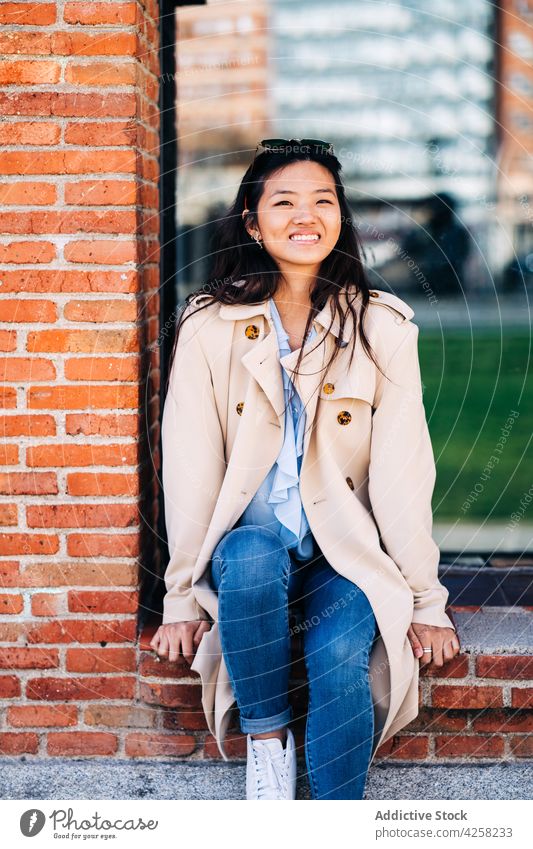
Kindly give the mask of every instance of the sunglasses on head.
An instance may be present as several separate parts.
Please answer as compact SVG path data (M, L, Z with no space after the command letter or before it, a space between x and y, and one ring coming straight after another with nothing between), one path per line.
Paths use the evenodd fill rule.
M334 148L332 143L323 140L313 139L267 139L263 140L257 145L254 160L259 152L285 152L295 147L299 149L303 147L309 147L318 148L320 153L329 154L334 154Z
M334 155L334 147L332 143L323 140L313 139L285 139L276 138L272 139L266 139L259 142L256 148L252 165L258 154L267 152L274 153L280 153L289 152L295 149L301 151L306 147L313 148L315 152L324 155ZM247 200L245 195L244 202L244 208L243 212L247 210Z

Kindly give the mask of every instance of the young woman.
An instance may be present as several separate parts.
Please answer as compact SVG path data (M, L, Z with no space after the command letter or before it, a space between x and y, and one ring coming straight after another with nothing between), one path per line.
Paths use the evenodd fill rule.
M181 652L201 678L203 712L225 760L223 742L235 701L247 743L247 799L295 799L296 763L289 688L292 634L302 633L309 689L304 752L313 799L361 799L376 749L418 714L418 664L443 665L461 650L453 623L446 612L447 591L438 580L439 549L432 538L431 500L436 470L424 411L413 309L392 294L367 288L357 231L352 223L340 175L341 165L327 141L277 139L262 142L216 235L212 273L203 291L190 297L178 324L163 420L163 482L170 557L167 569L163 621L151 644L157 655L175 662ZM299 611L301 620L291 629L290 614Z

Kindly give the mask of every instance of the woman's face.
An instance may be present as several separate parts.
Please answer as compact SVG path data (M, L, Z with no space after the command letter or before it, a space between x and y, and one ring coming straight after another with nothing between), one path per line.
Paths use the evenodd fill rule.
M316 272L324 258L328 256L337 243L341 229L341 214L333 176L327 168L314 161L298 161L284 167L264 181L264 190L258 205L256 226L246 228L252 237L259 232L263 246L278 263L282 271L296 265L301 273L306 266L311 271ZM297 239L298 235L307 235L307 239Z

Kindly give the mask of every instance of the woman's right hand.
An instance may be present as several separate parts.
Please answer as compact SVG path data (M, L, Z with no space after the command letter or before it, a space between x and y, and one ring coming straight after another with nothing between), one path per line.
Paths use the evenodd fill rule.
M181 652L190 665L204 633L211 629L211 622L205 619L165 624L160 626L149 644L159 657L173 661L177 661Z

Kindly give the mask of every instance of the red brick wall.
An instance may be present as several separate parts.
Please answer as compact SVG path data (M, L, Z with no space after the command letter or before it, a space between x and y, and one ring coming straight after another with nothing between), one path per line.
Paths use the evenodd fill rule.
M3 707L0 729L0 754L73 755L123 754L129 728L152 724L148 711L136 712L138 651L135 643L140 561L153 568L157 452L148 448L158 442L158 282L157 249L158 219L157 0L141 2L65 2L3 2L0 7L0 113L8 117L0 126L0 363L1 382L0 491L0 697Z

